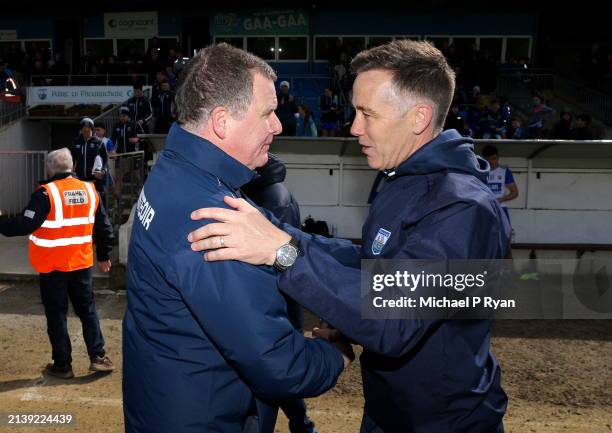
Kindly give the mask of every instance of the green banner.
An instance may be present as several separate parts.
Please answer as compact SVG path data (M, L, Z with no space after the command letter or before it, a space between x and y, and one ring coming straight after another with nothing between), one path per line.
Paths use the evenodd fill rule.
M309 17L307 11L293 10L283 10L281 11L255 12L246 14L228 13L217 13L213 19L213 34L216 36L233 35L287 35L308 34L309 26Z

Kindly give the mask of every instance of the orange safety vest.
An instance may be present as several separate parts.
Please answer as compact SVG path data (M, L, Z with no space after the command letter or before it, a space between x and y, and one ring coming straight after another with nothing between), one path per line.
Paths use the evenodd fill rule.
M42 185L49 197L50 203L50 211L41 227L31 234L29 240L29 255L31 263L35 270L40 273L48 273L54 271L68 272L93 267L93 253L92 238L95 216L99 200L92 183L81 181L71 176Z

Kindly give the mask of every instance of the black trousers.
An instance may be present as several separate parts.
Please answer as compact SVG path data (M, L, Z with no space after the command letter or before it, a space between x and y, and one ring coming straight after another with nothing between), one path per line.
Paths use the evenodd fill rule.
M95 307L95 303L92 285L92 267L70 272L60 272L40 273L40 284L41 298L44 306L47 323L47 330L52 348L52 358L57 366L64 366L72 363L71 351L72 349L67 327L68 298L72 304L75 313L81 321L83 335L89 356L104 356L104 341Z

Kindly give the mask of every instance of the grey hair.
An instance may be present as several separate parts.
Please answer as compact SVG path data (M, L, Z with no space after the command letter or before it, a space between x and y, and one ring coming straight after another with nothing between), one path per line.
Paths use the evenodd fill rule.
M252 54L225 43L220 43L201 50L191 59L181 74L181 81L175 95L175 101L178 122L187 129L194 129L198 123L208 120L213 110L218 107L226 107L234 118L240 118L244 116L251 103L253 92L253 73L258 73L273 81L277 79L275 72L264 60Z
M453 98L455 87L455 74L442 53L430 43L408 40L395 40L395 41L363 51L356 56L351 63L351 70L356 74L377 69L386 70L392 73L393 92L402 102L402 109L404 109L408 101L417 102L420 98L431 102L434 108L434 129L441 130L443 126Z
M65 147L60 149L49 152L46 158L46 168L48 176L51 177L59 173L63 173L72 171L73 167L73 159L70 150Z

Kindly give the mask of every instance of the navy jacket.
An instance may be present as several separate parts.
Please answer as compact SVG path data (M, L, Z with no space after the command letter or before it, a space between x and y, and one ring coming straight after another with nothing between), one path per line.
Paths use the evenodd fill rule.
M269 158L266 165L256 169L257 174L253 180L246 185L242 189L246 196L259 206L270 211L280 222L288 224L298 228L301 226L301 221L299 205L288 189L283 183L286 176L286 167L278 157L273 154L269 154Z
M275 402L281 399L316 396L332 387L343 368L343 357L331 344L321 339L307 339L295 330L287 318L285 301L276 287L276 272L268 266L257 267L235 261L205 262L201 253L192 251L186 236L203 222L190 220L190 213L196 208L225 206L222 198L226 195L240 196L239 188L251 180L254 172L230 157L217 147L174 124L168 136L165 148L145 184L138 203L131 238L128 261L128 305L123 324L123 389L126 432L166 433L241 432L257 413L259 432L273 432L277 410Z
M94 135L86 140L82 134L78 134L80 135L75 139L71 148L71 152L75 167L74 171L80 180L94 182L98 191L103 191L103 182L95 178L92 172L97 155L101 157L103 165L103 169L107 169L108 157L106 146L102 143L101 139Z
M374 201L363 229L362 249L338 242L335 247L322 248L316 243L301 237L302 254L293 266L278 279L280 289L365 348L361 359L366 415L387 433L490 433L503 430L502 420L508 400L500 384L500 368L490 349L490 321L361 320L359 259L502 259L508 251L509 225L500 207L486 185L488 163L474 154L472 139L463 138L454 130L448 130L420 149L396 169ZM392 233L379 255L373 254L373 242L381 227Z

